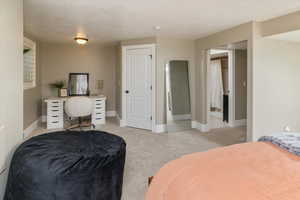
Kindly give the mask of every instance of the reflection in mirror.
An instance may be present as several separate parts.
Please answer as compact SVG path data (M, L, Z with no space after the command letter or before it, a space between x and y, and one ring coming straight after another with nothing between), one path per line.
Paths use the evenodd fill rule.
M88 96L89 94L89 74L87 73L70 73L69 76L69 82L68 86L69 96Z
M171 60L166 66L166 92L167 126L168 132L174 132L189 129L191 128L191 105L190 101L189 68L189 62L185 60Z

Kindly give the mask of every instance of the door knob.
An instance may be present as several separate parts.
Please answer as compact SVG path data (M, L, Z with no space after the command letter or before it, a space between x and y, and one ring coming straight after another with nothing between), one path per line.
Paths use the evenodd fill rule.
M128 94L129 92L129 90L126 90L125 93Z

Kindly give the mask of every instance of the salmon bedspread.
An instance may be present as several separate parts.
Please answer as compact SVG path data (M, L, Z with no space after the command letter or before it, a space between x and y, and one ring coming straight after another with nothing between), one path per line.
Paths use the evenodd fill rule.
M288 152L273 144L266 142L256 142L234 145L216 149L205 152L188 155L167 164L155 175L153 180L146 195L146 200L296 200L300 199L300 157Z

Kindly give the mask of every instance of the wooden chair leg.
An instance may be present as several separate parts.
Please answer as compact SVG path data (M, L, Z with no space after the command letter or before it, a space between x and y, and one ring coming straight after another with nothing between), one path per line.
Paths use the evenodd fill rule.
M149 187L154 177L152 176L148 178L148 185Z
M77 128L81 127L80 126L79 124L74 124L76 125L72 125L67 128L69 130Z

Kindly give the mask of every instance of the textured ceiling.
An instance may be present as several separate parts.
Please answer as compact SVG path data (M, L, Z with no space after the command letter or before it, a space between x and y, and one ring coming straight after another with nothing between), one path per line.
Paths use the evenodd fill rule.
M72 42L73 37L78 33L86 34L92 43L102 43L113 42L121 40L154 36L195 39L244 23L254 20L260 21L289 13L300 8L300 0L191 0L24 0L24 14L25 22L24 26L25 32L36 37L42 41L55 42ZM157 25L161 26L161 30L157 31L152 28Z

